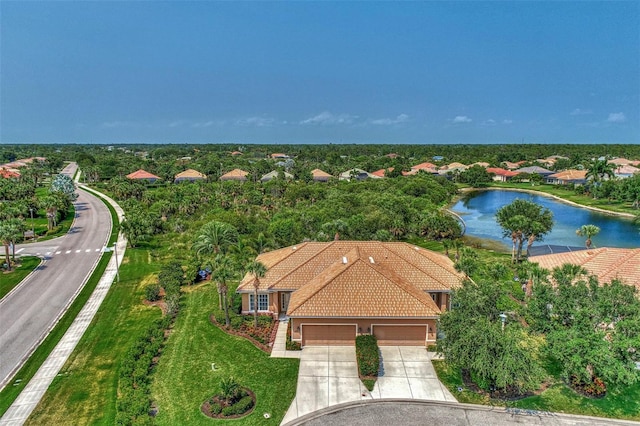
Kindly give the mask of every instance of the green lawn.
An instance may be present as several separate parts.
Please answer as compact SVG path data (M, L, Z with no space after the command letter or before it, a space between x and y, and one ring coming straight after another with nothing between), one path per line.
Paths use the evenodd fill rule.
M628 387L609 387L606 397L599 399L586 398L576 393L562 383L556 383L538 395L515 401L509 402L507 406L544 411L576 414L583 415L640 421L640 384ZM488 405L507 405L502 401L496 400L476 394L464 388L461 392L457 390L458 386L463 386L460 372L451 368L443 361L434 361L433 364L439 378L460 402Z
M160 425L193 424L211 425L213 421L200 413L200 404L217 392L221 378L232 375L244 386L251 388L256 394L256 410L246 418L228 421L236 425L279 425L295 395L299 360L295 359L273 359L244 339L226 334L209 322L208 317L217 302L217 293L214 285L208 282L187 292L183 297L183 307L178 317L173 331L168 340L155 373L152 388L152 396L160 411L155 421ZM265 412L271 413L270 420L263 417ZM216 371L212 370L211 363L216 363Z
M0 272L0 300L6 295L40 264L41 260L39 257L26 256L20 258L20 266L7 273Z
M147 328L151 321L160 316L160 309L153 307L147 307L141 303L144 296L144 286L155 278L155 274L159 269L159 264L153 262L147 249L128 249L121 267L121 282L113 284L108 294L87 331L63 368L59 377L54 380L47 392L27 423L35 425L46 424L99 424L114 425L116 393L119 366L124 354L142 331Z

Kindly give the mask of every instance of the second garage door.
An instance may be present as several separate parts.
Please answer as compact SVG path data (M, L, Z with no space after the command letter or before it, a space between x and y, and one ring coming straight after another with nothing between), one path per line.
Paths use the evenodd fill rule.
M352 345L355 343L356 331L356 325L320 325L302 324L302 345Z
M398 345L424 346L426 341L427 333L427 325L374 325L373 329L373 333L378 340L378 344L383 346Z

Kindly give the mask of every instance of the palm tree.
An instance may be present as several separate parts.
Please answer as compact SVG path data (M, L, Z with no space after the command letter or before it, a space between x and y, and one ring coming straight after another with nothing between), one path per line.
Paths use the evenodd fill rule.
M10 245L12 241L13 237L13 230L11 224L7 221L2 221L0 224L0 240L4 246L5 252L5 261L7 266L7 270L11 270Z
M218 284L219 288L219 294L223 307L225 315L225 322L227 327L230 327L229 305L228 296L227 298L228 289L227 282L234 277L234 269L230 258L223 255L217 255L215 259L216 265L215 269L213 270L212 277Z
M605 159L601 160L595 159L588 164L587 169L586 178L594 183L594 187L597 187L602 180L606 177L612 180L615 176L615 165L609 162ZM597 198L597 192L592 190L594 199Z
M583 236L587 238L586 243L586 248L588 249L592 248L592 242L591 238L596 235L600 232L600 228L598 226L590 224L584 225L579 229L575 231L578 236Z
M192 247L195 251L197 256L200 258L204 256L214 256L225 252L229 246L237 241L238 235L237 229L227 223L216 221L212 221L207 223L202 227L198 236ZM221 287L218 282L219 308L222 309L222 302Z
M202 227L198 236L192 247L198 255L217 254L226 252L226 249L232 244L236 243L238 239L238 233L235 227L224 222L216 221L212 221L207 223Z
M258 290L260 286L260 278L263 278L266 274L267 268L262 262L255 260L247 267L247 272L253 275L254 279L253 281L254 291L254 324L256 328L258 325L257 315L258 313Z
M585 277L588 275L588 271L584 267L577 265L566 263L559 267L554 268L552 272L552 276L555 281L558 285L571 285L577 280Z

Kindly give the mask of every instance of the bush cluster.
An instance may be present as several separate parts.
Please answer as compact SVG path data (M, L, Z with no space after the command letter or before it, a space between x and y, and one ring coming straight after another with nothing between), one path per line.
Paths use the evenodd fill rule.
M271 315L258 315L258 327L254 327L254 317L251 315L241 315L230 312L230 327L233 331L250 336L257 341L265 345L269 343L273 321L274 321ZM216 309L213 314L215 321L219 324L225 325L225 316L223 311Z
M159 284L155 283L156 284L150 284L145 287L145 297L147 301L153 302L159 300L160 296L160 292L161 288Z
M379 356L379 348L377 344L377 339L372 335L361 335L356 337L356 356L360 375L366 377L377 377L379 372L380 357Z
M172 262L162 267L158 277L159 284L165 291L165 299L167 307L167 311L168 315L173 316L177 315L180 307L180 297L181 291L180 289L184 282L184 272L179 262Z
M165 330L170 327L173 317L165 316L155 322L138 338L127 352L120 368L116 423L122 425L141 424L148 420L148 416L151 406L150 388L151 384L151 376L154 364L154 359L159 353L164 343L165 337Z
M288 326L286 344L286 350L292 350L297 351L301 350L301 346L300 342L296 342L292 340L291 335L291 321L289 321Z

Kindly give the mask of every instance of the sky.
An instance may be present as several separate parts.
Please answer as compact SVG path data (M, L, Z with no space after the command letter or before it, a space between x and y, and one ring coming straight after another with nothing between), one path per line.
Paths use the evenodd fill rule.
M396 143L419 144L488 143L640 143L640 1L426 2L355 2L73 1L1 1L0 6L0 143Z

